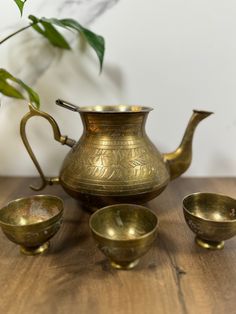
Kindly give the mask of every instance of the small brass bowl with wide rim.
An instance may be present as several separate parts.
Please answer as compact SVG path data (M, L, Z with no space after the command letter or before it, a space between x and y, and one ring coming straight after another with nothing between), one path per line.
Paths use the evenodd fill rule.
M224 246L224 241L231 238L236 235L236 200L228 196L214 193L202 193L198 192L187 196L183 199L183 208L185 219L189 227L196 235L196 243L200 246L206 249L222 249Z
M141 256L147 252L157 235L158 222L158 218L152 211L145 207L132 204L118 204L105 207L94 213L90 218L89 224L94 238L97 243L99 248L109 259L111 263L111 266L117 269L131 269L137 265Z
M49 247L49 239L52 238L59 229L62 221L63 209L63 201L58 197L47 195L37 195L30 197L22 198L12 201L0 210L0 225L3 232L9 240L19 245L21 253L28 255L34 255L44 253Z

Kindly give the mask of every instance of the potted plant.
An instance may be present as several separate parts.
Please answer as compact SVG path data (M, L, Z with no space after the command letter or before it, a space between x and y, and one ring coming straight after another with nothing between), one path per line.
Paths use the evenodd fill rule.
M53 46L63 50L67 50L71 49L71 45L65 36L61 33L61 29L65 29L73 31L81 36L94 50L99 60L100 68L100 72L102 69L105 47L104 37L98 35L86 28L82 26L79 22L74 19L68 18L64 19L50 18L39 18L33 15L29 15L29 23L1 40L0 41L0 45L4 44L7 41L30 28L45 38ZM40 108L40 98L38 94L35 90L20 79L21 78L16 77L6 69L0 67L0 94L9 97L17 99L24 99L32 103L35 107ZM14 0L20 11L21 17L23 12L25 4L27 0Z

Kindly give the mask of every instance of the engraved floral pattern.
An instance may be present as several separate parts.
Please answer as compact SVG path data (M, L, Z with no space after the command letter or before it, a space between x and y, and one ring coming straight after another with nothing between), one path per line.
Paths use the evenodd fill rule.
M190 219L187 220L188 224L193 231L197 234L203 234L203 232L201 230L200 226L195 222Z

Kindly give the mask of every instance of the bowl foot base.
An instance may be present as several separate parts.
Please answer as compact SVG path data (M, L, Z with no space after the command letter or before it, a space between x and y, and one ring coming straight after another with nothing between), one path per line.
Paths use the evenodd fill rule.
M41 245L42 246L32 247L27 247L21 246L20 248L20 252L25 255L36 255L41 254L48 250L49 246L49 242L47 242Z
M207 240L197 237L196 236L195 240L198 245L203 248L208 249L216 250L223 249L224 247L224 241L213 241Z
M139 259L137 259L131 262L119 262L111 261L111 266L116 269L127 270L131 269L138 265L139 261Z

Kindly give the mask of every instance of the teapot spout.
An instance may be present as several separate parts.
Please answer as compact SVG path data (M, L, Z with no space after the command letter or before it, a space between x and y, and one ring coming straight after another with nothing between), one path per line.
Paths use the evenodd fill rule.
M201 121L213 113L213 112L193 110L193 113L188 124L182 140L178 148L174 152L168 153L163 155L165 161L168 167L170 175L170 179L172 180L178 177L186 171L189 167L191 163L192 159L192 143L194 132L196 128L200 121Z

